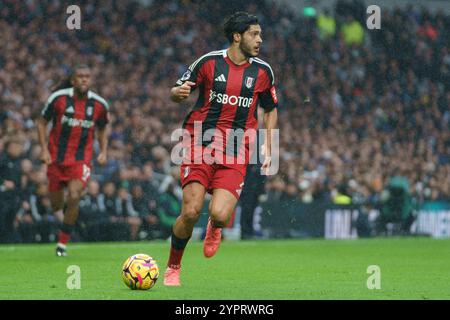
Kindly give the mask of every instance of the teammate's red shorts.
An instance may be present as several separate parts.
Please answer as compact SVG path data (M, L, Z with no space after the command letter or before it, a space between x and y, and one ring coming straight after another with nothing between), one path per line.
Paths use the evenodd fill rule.
M86 187L90 177L91 173L91 166L85 163L79 163L68 165L62 165L55 163L53 163L48 166L47 172L47 176L49 181L49 191L51 192L58 191L62 189L66 186L67 182L71 180L79 180L83 182L83 187Z
M232 166L219 164L208 164L204 163L198 164L193 163L191 164L181 164L181 174L180 172L182 186L183 188L190 182L196 181L202 184L206 189L208 193L212 194L213 189L224 189L230 192L238 199L239 199L244 183L246 167L246 165L239 165L237 164Z

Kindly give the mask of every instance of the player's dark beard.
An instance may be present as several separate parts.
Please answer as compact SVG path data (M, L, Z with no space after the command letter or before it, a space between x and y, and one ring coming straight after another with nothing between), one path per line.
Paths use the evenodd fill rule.
M89 89L83 90L80 88L74 87L74 92L77 97L82 98L86 97L87 95L87 93Z
M239 48L242 52L246 58L251 58L256 56L251 54L251 50L248 45L244 42L243 41L239 44Z

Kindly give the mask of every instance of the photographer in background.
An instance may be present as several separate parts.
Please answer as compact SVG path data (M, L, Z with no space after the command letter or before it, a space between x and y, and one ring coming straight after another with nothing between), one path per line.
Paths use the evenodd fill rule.
M381 201L381 206L380 215L376 223L377 225L377 234L389 233L388 224L394 224L394 227L397 226L393 231L402 235L406 235L410 234L410 229L415 219L413 201L410 192L408 180L404 177L400 176L394 176L389 181L386 189L382 192Z
M244 185L242 193L240 198L241 210L241 239L250 239L254 237L254 226L253 228L254 216L255 210L258 205L258 199L265 191L264 185L265 187L266 176L261 175L261 164L250 164L247 168L246 176Z
M87 194L80 200L80 216L79 218L80 230L84 239L90 241L103 241L107 240L106 238L108 226L108 215L100 194L100 187L98 181L92 180L88 183Z
M36 186L32 194L30 194L28 198L22 201L22 206L16 217L16 221L18 225L18 229L22 242L39 242L46 243L53 242L56 238L59 224L62 223L62 217L58 218L53 214L50 200L48 194L48 185L45 183L39 183Z
M142 221L141 231L139 234L139 238L142 239L142 238L153 239L158 238L160 234L159 220L156 214L156 203L155 194L148 194L144 193L142 185L137 183L131 187L131 191L132 203L133 207L138 213Z
M12 139L6 142L5 147L6 152L0 155L0 243L3 242L9 243L15 241L15 237L14 222L16 214L20 208L20 198L21 168L21 159L23 152L22 142L16 139Z

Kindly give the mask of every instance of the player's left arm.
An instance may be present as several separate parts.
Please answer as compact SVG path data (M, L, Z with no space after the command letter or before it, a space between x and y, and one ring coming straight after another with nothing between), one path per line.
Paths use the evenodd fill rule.
M272 73L268 74L268 82L267 89L260 94L260 104L264 111L263 124L266 131L265 140L263 146L264 161L262 167L263 172L267 175L271 165L272 157L272 145L274 130L277 129L278 115L277 108L278 110L278 100L275 87Z
M105 106L101 115L96 125L96 136L99 143L100 151L99 155L97 157L97 162L102 166L107 163L107 155L108 139L110 126L109 123L109 115L108 106Z
M106 164L107 160L107 150L109 130L109 125L105 125L104 127L98 128L97 129L97 137L99 144L100 148L100 152L97 158L97 162L102 166Z
M264 112L264 119L263 117L264 128L266 131L264 146L264 160L262 168L267 175L269 169L271 165L272 157L272 137L274 129L277 129L277 123L278 117L277 112L277 108L273 108L272 110Z

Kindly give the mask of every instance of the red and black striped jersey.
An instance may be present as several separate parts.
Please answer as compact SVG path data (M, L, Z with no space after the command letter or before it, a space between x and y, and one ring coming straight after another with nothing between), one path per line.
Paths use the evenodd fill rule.
M278 107L273 71L269 64L258 58L251 58L244 64L236 66L227 55L226 50L218 50L204 55L191 64L188 69L176 83L176 85L181 85L188 80L195 83L192 89L198 88L199 95L196 103L185 119L183 127L193 134L194 122L202 122L202 136L208 130L212 129L221 131L224 138L228 129L246 131L250 129L256 130L258 125L257 116L257 106L259 105L267 111ZM235 146L243 141L233 141ZM229 141L223 141L228 146Z
M41 114L48 121L52 121L52 128L50 134L48 147L52 158L52 162L65 165L70 165L76 163L83 163L90 164L92 160L94 135L95 127L103 127L109 122L109 105L102 97L89 90L85 99L78 99L74 92L74 88L68 88L57 91L50 95Z

